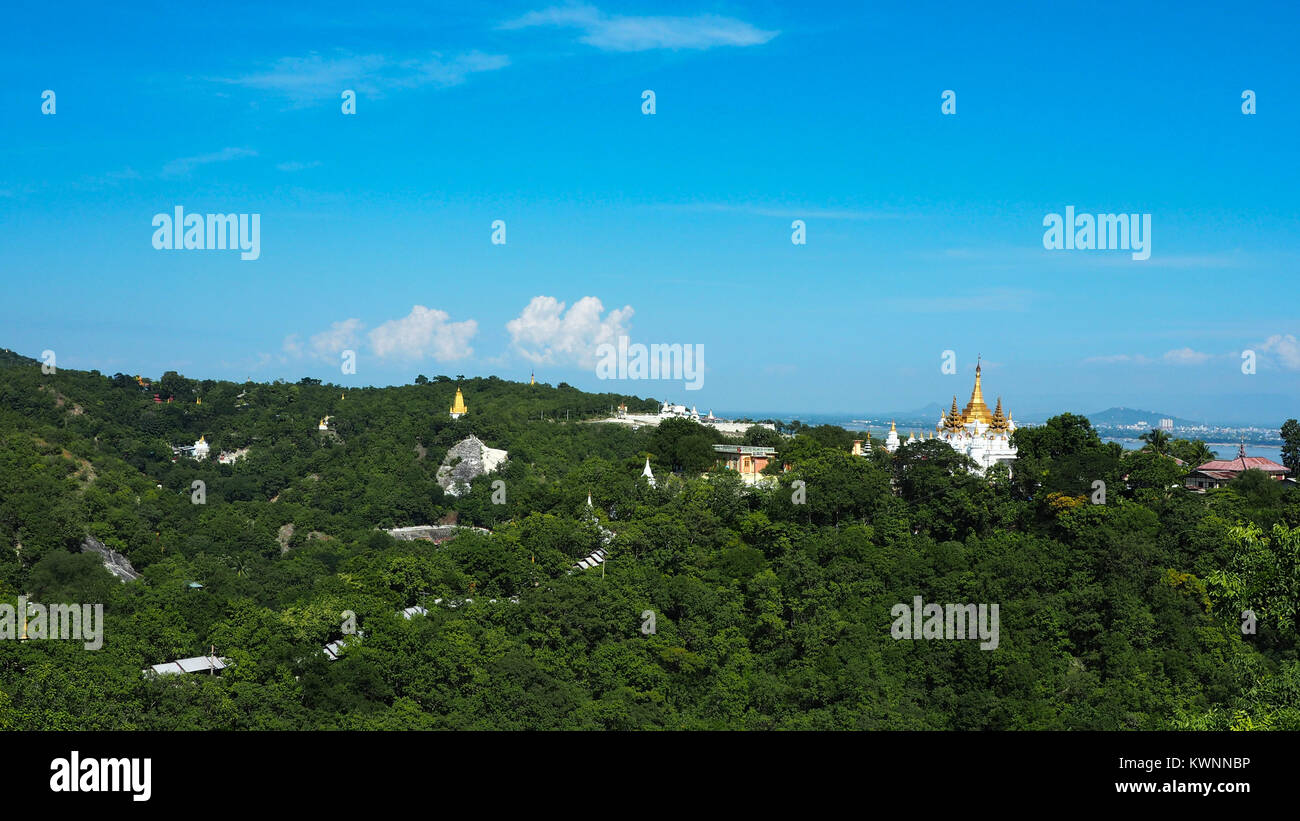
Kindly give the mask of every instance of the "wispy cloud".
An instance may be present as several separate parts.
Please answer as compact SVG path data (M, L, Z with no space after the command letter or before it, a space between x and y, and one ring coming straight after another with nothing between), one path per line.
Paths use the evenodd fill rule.
M1272 355L1280 366L1288 370L1300 370L1300 342L1293 334L1276 334L1271 336L1263 343L1257 346L1259 350Z
M706 49L718 46L749 46L765 44L780 32L762 30L749 23L732 18L714 15L680 16L627 16L606 14L591 5L552 6L531 12L501 25L505 29L519 29L540 26L575 28L581 31L580 42L608 51L629 52L656 49Z
M188 175L197 167L204 165L257 156L257 152L246 148L227 147L218 151L206 154L172 160L164 165L161 172L163 177L183 177Z
M510 64L508 56L472 51L453 56L445 56L440 53L401 58L375 54L363 55L344 53L328 56L312 53L304 57L282 57L265 70L228 78L218 78L218 81L277 94L300 106L338 98L342 91L349 88L365 94L378 96L388 92L425 87L443 88L461 84L472 74L500 69Z
M1184 347L1166 352L1162 357L1165 362L1178 365L1191 365L1202 364L1212 358L1212 354L1197 351L1189 347Z
M653 207L663 210L693 213L729 213L785 219L798 219L853 220L858 221L902 218L902 214L890 212L781 205L739 204L707 202L662 204Z
M1180 366L1204 364L1212 360L1233 357L1237 354L1217 354L1195 350L1189 346L1170 350L1158 357L1152 357L1142 354L1120 354L1092 356L1081 360L1086 364L1128 364L1142 366L1149 366L1162 364Z
M300 161L279 162L276 166L278 170L291 173L320 166L321 162L317 161L304 162Z
M992 290L947 296L907 297L884 298L881 306L893 312L919 313L980 312L988 313L1028 311L1035 293L1027 290L1005 289Z
M428 358L443 361L462 359L474 353L468 342L477 334L477 322L473 319L451 323L449 313L416 304L406 317L385 321L365 335L365 324L360 319L352 318L332 323L330 328L313 335L305 345L298 334L291 334L283 339L280 355L275 358L282 364L308 358L337 365L342 351L360 349L364 338L369 344L369 352L378 359L413 360ZM272 356L264 354L259 366L271 362Z

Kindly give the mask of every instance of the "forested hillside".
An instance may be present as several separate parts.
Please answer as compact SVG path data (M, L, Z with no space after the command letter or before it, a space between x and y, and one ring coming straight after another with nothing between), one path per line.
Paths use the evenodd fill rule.
M171 372L154 379L64 370L44 375L39 362L0 351L0 602L103 602L106 622L101 650L65 640L0 641L0 729L1300 729L1300 491L1249 472L1228 488L1197 495L1176 486L1183 469L1169 454L1200 454L1203 444L1176 441L1129 455L1101 442L1086 418L1066 413L1016 434L1017 470L980 476L946 444L930 440L862 458L849 454L854 435L839 428L794 426L794 437L753 427L744 442L774 445L793 467L774 488L752 488L715 464L711 445L729 440L687 420L639 430L591 422L625 401L633 412L654 410L654 401L545 385L439 376L392 388L195 381ZM891 608L918 595L930 602L999 603L1002 635L995 651L969 641L901 641L891 637ZM510 459L460 497L444 494L435 477L446 450L472 434ZM147 665L209 652L234 662L218 675L144 676ZM385 528L452 522L483 527L440 543L395 540ZM143 577L122 583L84 545L87 535L125 556ZM361 631L334 662L320 648L343 637L344 611L355 612ZM199 462L171 450L204 437L212 456ZM606 566L568 572L608 540ZM470 412L455 422L447 414L459 384ZM639 477L647 456L657 477L654 488ZM217 455L246 449L243 459L220 465ZM1242 633L1245 609L1259 620L1253 633ZM1106 482L1105 504L1094 504L1095 481ZM414 604L429 610L408 620L398 612Z

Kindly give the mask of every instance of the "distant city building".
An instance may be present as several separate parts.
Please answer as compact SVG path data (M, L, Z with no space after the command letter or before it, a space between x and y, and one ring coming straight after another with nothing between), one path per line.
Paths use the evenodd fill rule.
M1253 469L1262 471L1270 477L1278 481L1284 481L1289 470L1284 466L1264 457L1251 457L1245 456L1244 442L1240 445L1237 458L1230 460L1214 460L1200 465L1188 473L1184 480L1186 488L1201 491L1222 487L1240 476L1244 471Z
M1167 433L1172 433L1174 429L1174 421L1170 418L1162 418L1159 422L1159 429Z

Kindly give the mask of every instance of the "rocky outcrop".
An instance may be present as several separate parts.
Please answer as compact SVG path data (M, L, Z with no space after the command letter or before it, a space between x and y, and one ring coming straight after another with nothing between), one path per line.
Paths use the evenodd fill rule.
M484 528L453 525L431 525L429 526L414 526L390 529L385 532L399 540L405 541L426 540L438 543L448 540L463 531L473 531L489 535L491 531Z
M286 554L290 548L290 543L293 537L295 529L295 524L291 522L283 525L279 528L277 535L277 542L279 543L282 555Z
M468 491L470 482L474 479L492 472L508 459L508 452L504 450L489 448L477 437L471 436L453 446L445 456L436 474L436 480L446 493L453 496L458 496Z
M87 535L81 545L83 552L88 551L99 554L105 567L123 582L133 581L141 577L140 573L135 570L127 558L120 553L109 548L93 536Z

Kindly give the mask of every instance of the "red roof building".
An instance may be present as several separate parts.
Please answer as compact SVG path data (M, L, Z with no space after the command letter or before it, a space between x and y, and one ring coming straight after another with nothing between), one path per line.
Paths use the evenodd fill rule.
M1238 456L1231 460L1214 460L1200 465L1188 473L1185 479L1185 487L1194 490L1203 490L1221 487L1240 476L1246 470L1259 470L1279 481L1285 480L1289 469L1267 458L1245 456L1244 443L1239 448Z

